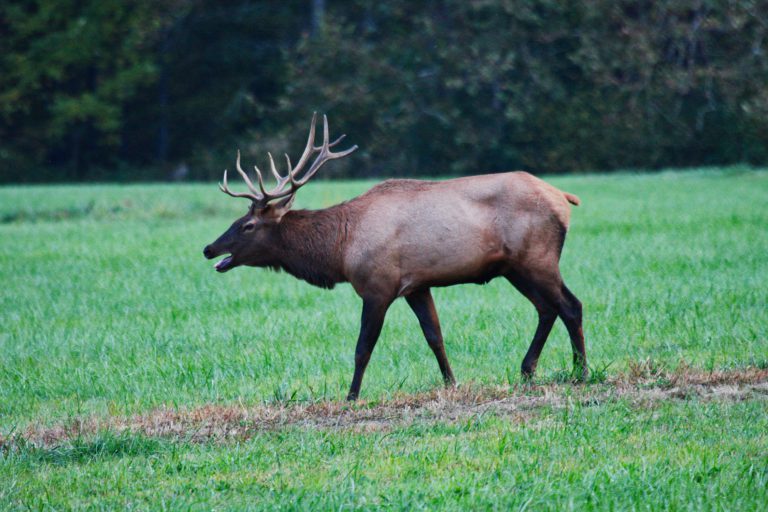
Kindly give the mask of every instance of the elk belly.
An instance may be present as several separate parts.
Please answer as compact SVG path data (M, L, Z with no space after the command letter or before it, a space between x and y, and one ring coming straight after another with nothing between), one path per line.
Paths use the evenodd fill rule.
M400 257L401 271L400 285L398 289L398 296L404 296L419 288L447 286L464 283L472 283L483 284L502 273L504 265L504 252L494 245L481 240L466 240L460 247L445 245L432 251L407 252Z

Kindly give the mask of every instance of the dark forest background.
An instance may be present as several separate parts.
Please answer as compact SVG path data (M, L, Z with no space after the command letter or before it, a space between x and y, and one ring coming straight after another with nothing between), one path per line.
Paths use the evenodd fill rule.
M457 175L522 168L536 172L562 172L768 162L768 1L653 1L597 0L588 2L451 0L374 2L358 0L249 1L195 0L6 0L0 4L0 182L150 179L218 179L223 168L232 166L237 147L243 150L247 162L263 163L265 152L301 151L312 112L328 113L333 134L343 132L362 149L324 174L337 177Z

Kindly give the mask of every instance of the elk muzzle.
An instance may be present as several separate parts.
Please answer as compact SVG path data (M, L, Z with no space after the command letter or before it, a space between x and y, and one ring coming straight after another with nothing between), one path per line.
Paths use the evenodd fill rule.
M219 261L214 265L215 270L222 273L227 271L234 267L233 261L233 257L231 254ZM208 259L212 259L225 253L227 251L223 251L215 247L215 244L210 244L205 247L203 251L204 256Z

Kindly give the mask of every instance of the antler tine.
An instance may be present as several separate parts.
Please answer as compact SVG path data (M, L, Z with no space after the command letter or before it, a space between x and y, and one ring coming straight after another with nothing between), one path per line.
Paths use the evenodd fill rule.
M228 186L227 177L227 170L225 170L223 177L223 184L219 182L219 187L221 191L233 197L241 197L250 199L256 203L262 199L254 194L244 193L236 193L231 191Z
M330 151L331 144L329 141L329 128L326 114L323 117L323 145L319 149L320 153L312 164L309 169L300 180L296 180L295 188L303 185L309 181L312 177L327 161L344 157L359 148L355 145L344 151L335 153ZM344 137L343 135L332 144L338 143Z
M223 185L221 182L218 184L219 188L221 191L226 193L228 192L227 179L227 170L225 169L223 177Z
M325 151L326 154L331 155L339 155L342 153L333 153L328 150L333 147L343 140L346 136L346 134L343 134L334 141L329 143L329 127L327 117L325 114L323 117L323 132L324 137L322 146L318 149L321 151ZM346 150L345 154L349 154L350 150Z
M323 114L323 146L321 147L325 148L329 147L329 137L330 139L329 130L329 126L328 124L327 115Z
M333 153L333 158L331 159L335 159L343 157L355 151L358 147L357 145L353 145L353 146L346 150L341 152Z
M346 134L342 134L342 135L338 137L335 141L331 142L328 146L330 148L335 146L340 142L346 137Z
M256 173L257 177L258 184L265 202L270 199L270 194L266 190L264 184L263 176L260 171L256 165L254 165L254 169Z
M278 184L278 185L283 181L283 177L279 174L277 170L272 156L270 152L267 152L270 164L270 169Z
M356 145L346 150L334 153L329 149L335 146L344 139L346 135L342 135L330 143L329 127L327 117L323 115L323 141L321 146L315 146L315 139L317 115L316 111L313 115L305 149L295 167L291 163L290 157L286 153L287 174L283 176L278 172L273 156L268 152L270 170L278 184L270 191L266 190L262 173L257 166L254 166L257 178L258 190L241 166L241 155L239 149L237 153L236 168L249 189L250 193L235 193L230 190L227 183L228 174L225 169L223 183L218 185L221 190L231 196L248 198L261 207L266 206L271 200L291 196L313 176L325 162L346 156L357 149ZM308 170L303 175L301 179L297 179L297 175L302 173L304 167L314 153L319 153ZM285 187L289 182L291 187Z
M286 152L285 156L287 165L287 173L286 178L291 184L291 188L294 189L295 187L294 174L289 155Z
M329 145L328 141L329 137L329 128L327 119L327 115L323 115L323 141L322 145L318 147L313 145L313 152L320 152L308 171L304 175L301 179L295 180L296 186L304 185L319 168L323 164L317 165L318 163L324 161L327 157ZM312 122L312 142L314 145L314 133L316 114L314 112ZM301 171L301 166L297 165L297 170L294 175ZM343 136L333 142L334 144L340 142ZM304 159L304 155L302 155L302 159Z
M245 171L241 167L240 163L241 159L241 154L239 150L237 152L236 164L236 168L238 172L241 176L245 182L248 188L254 195L263 199L263 195L262 194L264 191L263 187L260 187L262 193L256 190L252 182ZM261 184L261 176L257 168L257 175L259 179L259 183Z
M329 137L328 130L328 117L323 115L323 144L320 148L320 153L312 164L309 169L300 180L296 180L296 184L293 188L297 188L303 185L310 180L325 162L346 156L357 149L357 144L348 149L337 153L332 152L329 148L332 147L328 141ZM340 141L341 137L336 141L336 142Z
M308 182L315 173L328 161L344 157L358 149L359 146L355 145L342 152L334 153L327 151L323 154L319 155L318 157L304 176L299 180L294 181L298 187Z
M317 113L315 111L312 118L309 132L305 148L299 160L294 168L288 173L294 175L300 172L312 155L314 153L320 149L314 146Z
M324 148L329 160L332 159L340 158L349 154L356 150L359 146L354 145L348 149L341 152L333 153L329 149L337 144L346 137L346 134L343 134L332 143L328 143L329 136L328 131L328 127L327 118L324 114Z
M266 191L261 174L258 168L254 166L256 170L259 181L259 185L263 193L265 203L275 199L291 195L294 193L292 189L285 190L285 186L290 180L290 160L288 160L289 174L284 177L280 175L276 168L272 154L267 152L270 164L270 169L277 182L276 186L270 191Z

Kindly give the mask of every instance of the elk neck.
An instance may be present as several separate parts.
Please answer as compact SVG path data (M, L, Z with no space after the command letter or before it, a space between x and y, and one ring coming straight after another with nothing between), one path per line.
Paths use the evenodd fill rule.
M341 204L323 210L297 210L286 213L278 225L277 266L294 276L316 286L331 289L338 283L347 281L343 271L343 254L347 233L348 212L345 205Z

